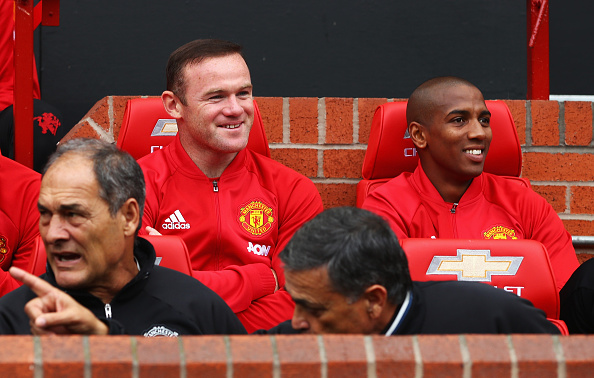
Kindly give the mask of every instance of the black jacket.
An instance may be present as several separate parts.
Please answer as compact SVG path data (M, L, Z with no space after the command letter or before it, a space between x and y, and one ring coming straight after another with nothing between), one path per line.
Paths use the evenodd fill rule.
M206 334L246 334L245 329L225 302L215 293L197 280L182 273L163 267L155 266L155 252L151 244L143 238L137 238L134 253L140 267L139 273L117 293L109 305L105 305L101 300L85 291L65 290L58 286L50 268L41 278L63 290L109 325L110 334L123 334L153 336L168 336ZM0 334L30 334L29 318L24 311L25 304L36 296L28 287L23 286L0 298Z
M545 313L541 310L534 307L528 300L521 298L514 294L482 283L450 281L436 281L420 282L414 281L411 293L411 298L408 307L403 310L404 314L401 321L389 335L432 334L516 334L537 333L560 334L559 329L546 319ZM300 332L291 328L291 321L286 321L267 331L257 331L256 333L288 334ZM387 326L382 334L386 334L398 314L394 314L392 321Z

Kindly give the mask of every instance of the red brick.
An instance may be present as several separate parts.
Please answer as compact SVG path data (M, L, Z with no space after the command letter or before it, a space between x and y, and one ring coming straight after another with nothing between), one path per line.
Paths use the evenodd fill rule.
M224 338L219 336L196 336L192 337L183 337L182 341L185 355L187 374L188 377L210 377L214 378L218 377L223 378L227 376L227 355Z
M280 335L275 337L280 365L282 377L293 377L297 378L304 377L315 377L320 375L321 369L321 362L317 336L311 335Z
M560 153L545 153L532 152L523 154L523 161L522 176L533 181L576 181L581 182L594 181L594 154Z
M160 377L173 376L177 377L180 376L180 350L178 338L160 337L136 337L137 344L136 348L139 367L139 375L142 377Z
M361 173L362 165L365 154L365 150L335 149L324 151L323 169L325 178L361 178Z
M83 347L83 336L45 336L40 339L42 350L43 366L44 378L82 377L84 374L84 369L85 359Z
M557 213L561 213L566 211L566 186L539 185L532 185L532 189L537 193L543 197L551 204L553 208Z
M532 377L557 377L557 365L556 358L553 347L552 337L549 335L511 335L514 352L518 360L518 366L521 377L529 376Z
M271 158L308 177L316 177L318 173L318 151L314 149L291 149L281 148L279 149L275 148L271 150Z
M583 101L569 101L565 103L565 140L566 144L571 145L588 146L592 141L592 103Z
M131 343L131 336L93 336L89 338L89 349L92 360L91 371L93 377L123 377L132 375L133 361Z
M255 97L262 117L262 120L267 138L270 143L283 143L283 97Z
M29 377L33 378L35 373L34 368L34 347L33 338L29 336L0 336L0 345L4 346L0 355L0 370L2 376L20 378Z
M515 125L517 130L519 140L521 145L526 145L526 100L504 100L510 110Z
M461 377L463 372L463 364L458 335L442 335L438 336L430 335L419 335L418 340L423 367L423 377L433 377L456 376Z
M562 221L565 227L570 234L575 235L594 235L594 222L587 220L581 220L563 219Z
M358 101L359 125L359 143L366 144L368 143L372 121L376 108L382 104L387 103L387 98L359 98Z
M69 140L77 138L88 138L101 139L99 135L90 125L87 121L81 121L74 126L61 140L60 142L63 143Z
M330 144L353 144L353 98L325 98L326 118L326 137L325 143Z
M414 377L415 373L415 363L412 336L387 337L383 336L373 336L372 340L376 366L377 378L387 377L385 378L408 377Z
M318 140L318 98L301 98L297 97L289 99L290 127L290 139L292 143L302 143L317 144Z
M470 358L472 362L472 376L485 377L502 377L511 375L511 360L508 346L507 345L506 336L498 335L469 335L465 336Z
M338 377L342 378L347 377L362 377L367 376L367 360L363 336L341 335L324 335L323 339L326 357L328 364L328 378Z
M588 186L571 186L571 197L570 208L572 214L594 214L594 187Z
M229 336L233 367L233 375L237 377L272 377L273 365L273 354L270 337L268 336L244 336Z
M581 264L590 259L594 257L594 252L592 253L578 253L576 247L576 254L578 261L579 264Z
M535 100L530 101L531 108L532 132L532 145L559 146L559 105L557 101Z
M332 184L316 183L316 187L320 193L323 203L325 209L340 206L356 206L356 184Z
M560 343L563 350L563 354L565 361L567 376L570 377L591 377L594 370L594 338L583 335L573 335L570 337L560 337Z

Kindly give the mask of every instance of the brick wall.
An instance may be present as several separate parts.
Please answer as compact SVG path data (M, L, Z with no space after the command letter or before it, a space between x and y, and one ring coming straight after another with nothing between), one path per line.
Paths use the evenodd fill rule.
M62 378L77 377L337 377L430 377L511 376L558 377L591 376L594 366L594 336L514 335L377 336L345 335L290 335L286 336L188 336L177 338L148 338L128 336L0 336L0 345L6 346L0 354L0 371L3 377L21 378L26 377Z
M361 168L373 114L377 106L393 99L379 98L301 98L257 97L273 158L311 178L319 190L326 207L345 205L355 205L355 187L361 176ZM530 180L534 189L551 203L572 235L594 235L594 183L593 104L589 102L571 102L506 100L515 121L523 152L523 165L522 176ZM64 139L80 136L100 138L110 141L117 140L126 101L134 96L109 96L100 100L71 131Z

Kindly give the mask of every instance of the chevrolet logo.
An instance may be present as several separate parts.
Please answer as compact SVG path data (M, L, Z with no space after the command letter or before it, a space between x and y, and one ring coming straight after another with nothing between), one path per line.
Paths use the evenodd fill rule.
M523 257L517 256L492 257L489 250L479 250L457 249L457 256L434 256L427 271L427 275L444 274L456 274L459 281L491 281L491 275L515 275L520 267Z
M177 123L175 119L159 119L156 123L152 132L150 136L174 136L178 133Z

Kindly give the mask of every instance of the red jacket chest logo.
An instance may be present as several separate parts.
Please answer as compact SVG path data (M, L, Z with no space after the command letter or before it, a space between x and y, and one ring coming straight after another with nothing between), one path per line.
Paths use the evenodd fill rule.
M260 201L251 201L239 209L238 220L244 230L254 236L261 236L269 232L272 228L275 221L276 221L273 215L273 210L271 207Z

